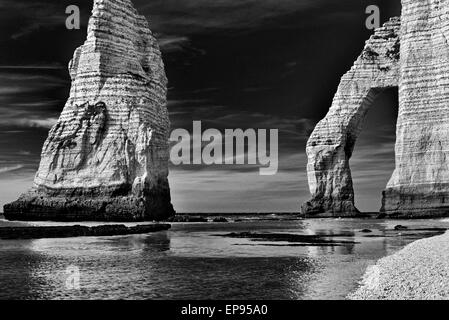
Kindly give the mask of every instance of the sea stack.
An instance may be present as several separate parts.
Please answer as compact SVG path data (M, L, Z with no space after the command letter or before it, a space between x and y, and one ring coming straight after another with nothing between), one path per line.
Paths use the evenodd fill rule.
M167 80L159 47L144 16L139 15L130 0L95 0L85 43L76 50L69 66L72 83L69 97L57 123L50 131L42 150L40 166L35 178L33 187L16 201L4 206L5 218L12 220L100 221L128 221L161 220L173 215L168 179L169 135L169 118L166 106Z
M399 87L399 112L396 131L395 169L383 195L381 212L383 216L395 218L413 218L449 216L449 76L449 0L402 0L402 17L392 19L381 28L376 30L352 68L342 79L329 113L316 127L307 144L309 185L313 198L302 206L302 213L308 216L357 216L359 212L354 205L354 193L349 162L357 138L362 129L363 120L375 96L385 88Z

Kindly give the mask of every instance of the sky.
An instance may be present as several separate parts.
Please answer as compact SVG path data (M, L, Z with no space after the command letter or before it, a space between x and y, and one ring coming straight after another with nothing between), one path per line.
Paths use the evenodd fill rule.
M310 197L307 184L305 144L316 123L327 113L341 76L348 70L373 31L365 29L366 7L375 4L379 6L382 22L400 14L400 0L134 0L135 7L146 16L160 44L169 81L168 106L172 129L182 128L192 131L192 121L201 120L204 128L222 129L279 129L279 172L274 176L260 176L258 166L170 165L169 177L173 204L178 212L287 212L298 211L302 202ZM40 152L49 130L56 121L69 94L70 82L67 65L75 49L84 42L92 0L0 0L0 206L14 200L31 186L40 158ZM394 168L395 125L397 114L397 92L389 90L376 99L368 115L364 129L357 142L351 163L357 206L364 211L376 211L380 208L381 194ZM65 26L65 8L70 5L78 5L81 10L81 30L68 30Z

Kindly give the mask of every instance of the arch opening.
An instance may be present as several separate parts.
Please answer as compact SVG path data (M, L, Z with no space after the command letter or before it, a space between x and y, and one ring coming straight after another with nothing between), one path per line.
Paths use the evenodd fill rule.
M395 168L395 154L396 128L399 104L398 91L398 87L391 87L383 90L374 97L367 107L367 112L361 126L350 161L350 166L352 175L355 205L361 212L379 212L382 200L382 192L385 188Z

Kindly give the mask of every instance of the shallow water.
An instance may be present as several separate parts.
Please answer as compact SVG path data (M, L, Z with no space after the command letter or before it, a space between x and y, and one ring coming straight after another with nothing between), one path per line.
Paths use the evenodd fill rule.
M261 299L342 299L356 288L367 267L381 257L391 254L407 244L430 234L406 231L396 232L389 231L399 224L411 227L449 227L449 220L388 221L351 219L347 220L329 219L298 220L288 216L269 216L278 220L263 220L248 216L243 221L227 223L174 223L171 230L147 235L29 240L0 240L0 298L5 299ZM255 241L220 236L232 232L276 233L329 235L330 239L354 242L338 246L299 246L286 242ZM80 269L80 290L66 288L67 270L71 265ZM11 223L0 220L0 227L11 225ZM361 229L371 229L373 233L361 233ZM34 225L53 225L53 223L35 223Z

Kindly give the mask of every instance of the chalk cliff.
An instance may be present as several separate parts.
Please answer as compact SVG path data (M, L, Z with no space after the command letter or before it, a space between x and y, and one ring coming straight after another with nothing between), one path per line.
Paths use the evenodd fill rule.
M355 216L358 212L354 205L354 194L349 163L357 136L362 128L363 119L373 99L383 88L397 86L399 90L399 110L395 151L396 157L396 168L383 194L381 213L389 217L424 217L449 215L449 75L449 0L402 0L402 9L401 20L393 19L375 32L351 70L342 79L328 115L318 124L307 145L308 163L308 177L312 199L302 206L302 212L306 215L345 216Z
M387 216L400 217L432 217L449 215L449 42L449 0L403 0L401 36L401 81L399 89L399 113L397 125L396 158L396 168L383 194L382 207L381 211Z
M376 30L374 34L367 42L361 54L355 62L350 71L343 76L329 112L323 120L318 123L307 144L308 166L308 178L312 199L302 206L302 212L308 215L333 216L353 216L359 213L354 204L354 194L349 161L353 151L357 137L361 130L364 119L375 96L384 89L398 85L399 77L399 53L400 47L399 36L400 22L399 18L393 18L382 27Z
M89 22L87 39L81 47L77 48L69 65L72 84L69 97L57 123L51 130L43 147L40 165L31 190L12 203L4 206L5 218L19 220L105 220L126 221L162 219L173 215L168 180L168 150L169 120L166 105L167 81L159 47L144 16L139 15L130 0L95 0L91 17Z

